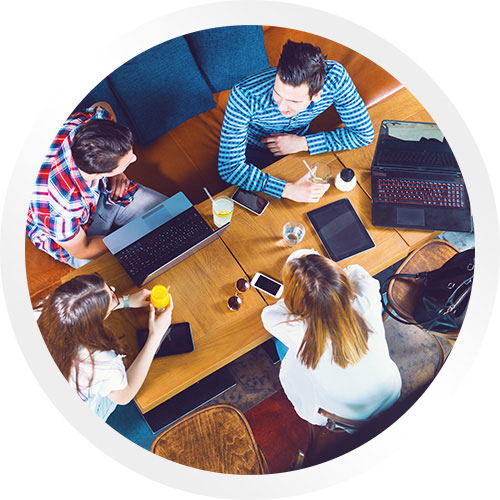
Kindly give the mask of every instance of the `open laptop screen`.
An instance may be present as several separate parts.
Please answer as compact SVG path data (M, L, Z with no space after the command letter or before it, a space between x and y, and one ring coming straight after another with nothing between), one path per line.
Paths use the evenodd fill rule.
M456 172L459 168L451 149L445 137L435 123L412 122L384 120L381 126L374 165L405 167L438 168L445 171Z

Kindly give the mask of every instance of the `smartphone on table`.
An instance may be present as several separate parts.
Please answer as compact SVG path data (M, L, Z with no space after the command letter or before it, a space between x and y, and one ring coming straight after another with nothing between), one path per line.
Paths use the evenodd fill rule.
M261 215L267 207L269 205L269 201L253 192L245 190L239 187L238 187L231 197L232 200L236 203L257 215Z
M255 288L275 298L280 298L283 292L283 284L259 272L257 272L254 276L250 284Z

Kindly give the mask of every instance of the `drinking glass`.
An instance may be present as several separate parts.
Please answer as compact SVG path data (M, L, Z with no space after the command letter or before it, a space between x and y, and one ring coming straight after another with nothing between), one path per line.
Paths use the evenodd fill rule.
M219 196L214 199L212 204L214 223L217 227L221 227L229 222L230 222L234 209L234 204L233 200L226 196Z
M325 163L317 162L312 165L311 169L313 173L311 173L310 177L312 182L320 184L327 184L332 175L331 168Z
M293 246L301 242L305 235L305 230L304 226L300 222L294 221L289 221L284 225L283 230L283 237L285 241L288 246Z

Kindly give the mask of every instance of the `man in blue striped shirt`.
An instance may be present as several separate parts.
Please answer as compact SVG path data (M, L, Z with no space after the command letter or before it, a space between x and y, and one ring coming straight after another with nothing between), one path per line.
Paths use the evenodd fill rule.
M222 179L250 191L259 191L279 198L283 197L300 202L317 202L328 188L330 184L315 184L310 180L308 172L296 182L290 182L271 176L260 169L278 160L281 156L301 151L309 151L311 155L331 151L359 148L370 144L375 134L366 107L345 68L337 62L326 60L319 48L307 43L297 43L290 40L284 45L278 65L248 77L233 87L227 104L221 133L218 168ZM345 126L325 133L307 134L310 122L333 104Z

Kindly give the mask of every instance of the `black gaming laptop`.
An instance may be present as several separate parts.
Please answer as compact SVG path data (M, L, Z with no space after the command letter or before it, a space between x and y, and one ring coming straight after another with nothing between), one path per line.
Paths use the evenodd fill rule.
M464 181L457 162L447 141L435 123L430 123L384 120L382 123L372 165L372 222L374 226L395 227L426 230L446 230L468 232L473 232L473 223L470 210L470 205Z

